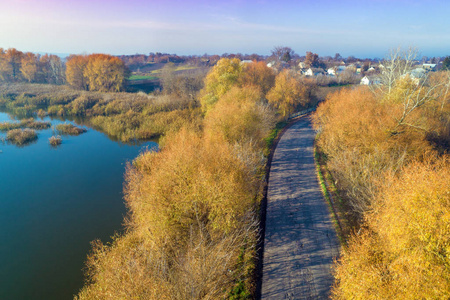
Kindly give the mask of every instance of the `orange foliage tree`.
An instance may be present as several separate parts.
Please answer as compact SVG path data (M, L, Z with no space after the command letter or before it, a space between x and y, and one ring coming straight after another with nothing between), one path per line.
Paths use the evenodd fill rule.
M24 78L29 82L35 82L37 77L38 69L38 59L35 54L28 52L29 53L25 53L23 57L22 57L20 70Z
M260 87L261 90L264 96L273 87L275 80L275 74L274 70L268 67L265 63L261 61L262 62L256 62L248 63L243 66L243 71L239 79L241 86L245 86L252 85Z
M84 90L88 87L87 83L87 79L84 73L84 71L88 62L88 57L85 55L72 55L67 58L66 64L66 80L69 85L75 88Z
M104 92L117 92L123 89L125 80L127 75L127 70L123 61L116 57L104 54L92 54L87 56L83 55L71 55L68 59L66 65L66 77L67 83L76 88Z
M0 79L4 81L17 81L21 79L22 75L20 71L22 59L23 55L24 56L23 52L19 51L14 48L12 48L5 50L0 47Z
M83 74L87 80L87 84L90 90L105 92L118 92L123 89L125 80L127 75L127 70L122 60L114 56L103 54L93 54L88 56L88 61Z

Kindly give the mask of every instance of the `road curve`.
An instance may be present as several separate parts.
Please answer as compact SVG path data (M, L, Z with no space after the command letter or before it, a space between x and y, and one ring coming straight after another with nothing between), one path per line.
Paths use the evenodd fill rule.
M268 188L262 276L261 299L328 299L333 280L331 269L333 260L339 253L339 246L338 239L317 179L314 161L313 145L315 134L308 116L302 118L285 131L276 148L271 165Z

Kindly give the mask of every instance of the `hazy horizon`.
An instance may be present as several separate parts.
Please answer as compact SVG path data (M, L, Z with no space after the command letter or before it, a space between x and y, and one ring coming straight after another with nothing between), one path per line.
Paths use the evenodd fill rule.
M282 0L276 3L264 0L207 1L202 0L168 1L81 0L73 3L54 0L14 0L10 1L0 0L3 5L0 15L0 47L7 48L13 47L23 51L65 54L94 53L107 53L115 55L147 54L151 52L161 52L182 55L192 55L233 53L269 55L274 46L290 46L298 55L305 55L305 51L312 51L322 56L340 54L344 57L353 56L363 58L383 58L390 48L415 46L423 56L449 56L450 42L450 21L446 15L450 8L450 4L445 1L392 0L331 1L327 0L307 1Z

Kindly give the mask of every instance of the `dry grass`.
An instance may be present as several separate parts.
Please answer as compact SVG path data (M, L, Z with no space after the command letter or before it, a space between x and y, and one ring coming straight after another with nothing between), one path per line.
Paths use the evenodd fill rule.
M57 136L53 136L49 138L49 144L54 147L58 146L62 144L62 139L59 135Z
M79 135L83 133L87 132L87 130L83 128L77 127L69 123L65 123L63 124L59 124L55 127L58 132L63 135Z
M36 130L25 128L27 129L14 129L7 132L6 140L13 144L20 146L26 145L27 144L37 139L37 135L35 131Z

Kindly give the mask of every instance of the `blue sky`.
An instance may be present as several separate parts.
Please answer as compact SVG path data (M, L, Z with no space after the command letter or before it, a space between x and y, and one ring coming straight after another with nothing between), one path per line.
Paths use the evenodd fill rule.
M197 54L248 53L269 54L273 46L288 46L301 55L311 50L322 56L338 53L345 57L351 55L359 57L382 57L392 48L413 46L418 48L421 54L428 56L445 56L450 54L450 2L439 0L362 0L358 1L298 0L280 0L276 1L256 0L247 1L241 0L220 1L188 0L182 1L157 0L0 0L0 48L14 47L22 51L63 53L89 53L100 52L114 54L127 54L157 52L184 54Z

